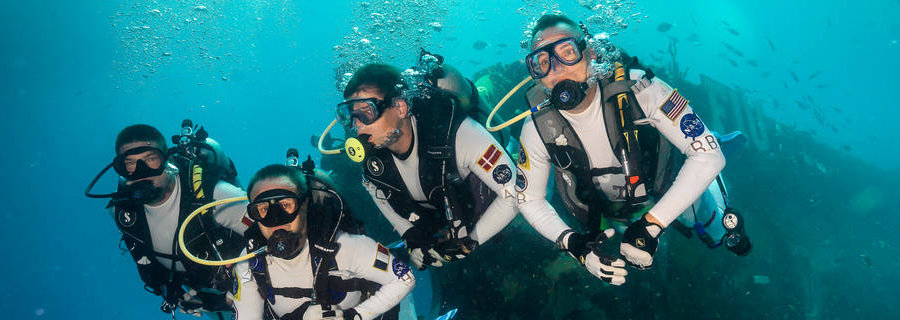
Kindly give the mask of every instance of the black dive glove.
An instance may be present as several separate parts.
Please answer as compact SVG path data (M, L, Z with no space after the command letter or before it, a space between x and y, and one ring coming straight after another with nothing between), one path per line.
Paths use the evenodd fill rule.
M344 310L343 313L343 320L360 320L362 319L358 312L355 309L351 308L352 309Z
M584 265L588 271L596 277L604 281L617 286L624 283L627 272L624 261L610 256L600 250L600 245L614 235L615 231L612 229L607 229L602 232L595 238L568 230L561 235L558 244L566 244L562 248Z
M466 237L459 239L451 239L440 242L436 245L435 249L445 261L454 261L464 259L479 246L478 242L468 237Z
M402 237L409 251L411 263L419 270L423 270L428 266L441 267L446 260L433 248L436 244L436 239L421 227L414 225L403 234Z
M160 307L160 310L164 313L170 314L174 312L178 308L179 304L183 298L186 293L181 287L173 284L165 284L162 286L161 295L159 295L163 298L163 302Z
M656 253L659 242L659 238L665 229L660 225L647 220L647 213L637 221L631 224L625 231L620 248L620 252L631 264L639 269L648 269L652 266L653 260L653 255Z

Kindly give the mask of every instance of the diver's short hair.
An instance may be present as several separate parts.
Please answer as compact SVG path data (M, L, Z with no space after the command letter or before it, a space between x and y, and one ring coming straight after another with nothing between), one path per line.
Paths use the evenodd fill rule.
M531 35L532 40L535 35L539 32L551 27L555 26L560 23L566 24L571 27L580 33L580 29L578 24L569 18L563 15L549 14L545 14L536 21L535 26L532 30Z
M274 164L263 167L252 176L247 188L247 196L251 194L253 189L258 182L263 180L282 177L286 177L291 183L295 185L299 194L303 194L306 192L307 188L306 178L302 172L296 168L291 167L281 164Z
M384 100L389 101L391 99L400 95L400 89L404 84L398 69L390 65L378 63L371 63L362 67L355 72L345 88L343 92L344 99L348 98L358 91L361 86L373 86L379 89L384 96Z
M162 134L154 127L144 124L135 124L127 127L120 131L116 138L115 147L116 154L119 154L119 150L123 145L134 142L156 142L164 154L167 150L167 145L166 140Z

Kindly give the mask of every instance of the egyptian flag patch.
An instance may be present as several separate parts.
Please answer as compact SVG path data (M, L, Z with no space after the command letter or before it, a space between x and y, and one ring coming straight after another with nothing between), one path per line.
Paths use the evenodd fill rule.
M388 249L379 243L377 245L377 250L375 260L373 264L373 267L382 271L387 271L388 264L390 259L390 254Z
M660 106L660 110L665 113L666 117L673 121L678 118L686 107L688 103L688 101L678 93L676 88L670 95L668 99Z
M494 144L491 144L483 154L477 162L480 167L488 173L494 166L502 155L502 151L497 148Z

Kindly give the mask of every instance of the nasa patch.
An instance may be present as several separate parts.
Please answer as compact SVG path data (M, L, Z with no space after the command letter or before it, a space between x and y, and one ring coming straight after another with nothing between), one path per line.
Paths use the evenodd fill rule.
M510 167L506 164L501 164L494 169L492 173L493 178L496 183L500 184L505 184L512 179L512 173Z
M366 166L369 173L376 177L381 176L384 172L384 167L383 163L381 159L377 157L370 157L367 162Z
M517 168L516 184L515 187L517 192L523 192L527 187L527 178L526 178L524 173L521 168Z
M705 130L705 127L701 120L696 115L692 113L688 113L683 116L680 122L680 128L686 138L690 137L691 139L701 136Z
M132 212L123 210L124 211L120 211L118 219L120 223L123 227L129 227L133 226L136 221L136 218Z
M399 278L397 279L401 279L408 274L410 270L409 266L404 263L398 259L393 259L393 260L391 265L393 273Z

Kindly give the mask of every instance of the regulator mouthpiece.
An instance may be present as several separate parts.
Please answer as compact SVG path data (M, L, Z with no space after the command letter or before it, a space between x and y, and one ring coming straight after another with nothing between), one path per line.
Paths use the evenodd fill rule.
M570 80L563 80L554 86L550 98L552 104L561 110L569 110L580 104L585 99L586 95L587 83Z
M352 137L348 138L345 142L345 153L353 162L360 163L365 160L366 154L370 148L367 147L369 135L361 135L358 137Z

